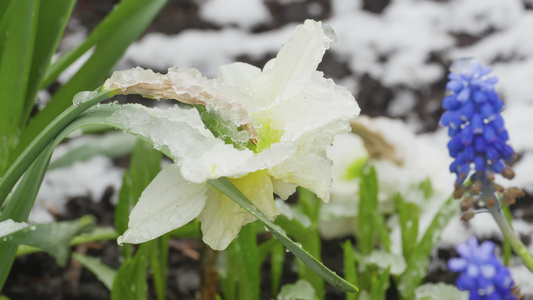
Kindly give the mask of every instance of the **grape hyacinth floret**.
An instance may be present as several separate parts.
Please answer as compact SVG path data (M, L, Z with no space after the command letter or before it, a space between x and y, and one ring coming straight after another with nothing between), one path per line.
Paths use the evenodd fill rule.
M449 153L454 159L450 166L450 171L457 175L457 184L461 186L468 177L473 165L476 172L487 172L500 173L507 177L512 177L513 173L505 164L513 161L515 152L512 147L508 144L509 136L500 113L504 105L494 88L498 80L494 75L489 78L490 68L482 66L478 61L471 59L464 59L456 61L452 66L446 89L453 93L444 98L442 106L447 110L440 119L440 125L449 127L448 134L451 138L448 144Z
M512 293L514 282L508 268L502 265L494 253L495 245L492 241L485 241L479 245L476 237L470 237L467 242L457 245L456 250L461 257L459 258L451 258L448 262L448 269L455 272L461 272L456 282L456 286L461 290L468 290L470 294L469 300L495 299L508 300L518 299Z

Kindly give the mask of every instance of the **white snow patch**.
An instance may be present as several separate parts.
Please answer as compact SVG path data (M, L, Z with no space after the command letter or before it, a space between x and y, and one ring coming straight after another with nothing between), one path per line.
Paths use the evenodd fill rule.
M54 212L63 213L68 198L79 196L88 196L97 201L101 199L108 187L112 187L117 194L122 183L123 169L115 168L109 158L102 156L96 156L88 160L74 163L71 167L55 169L47 172L32 209L29 220L36 223L51 222L54 218L50 211Z
M147 34L144 38L130 47L124 56L123 61L130 61L135 65L156 69L166 69L170 66L176 66L196 68L204 75L208 77L215 77L219 66L233 62L239 55L249 55L253 58L258 59L270 53L275 54L286 40L293 34L296 24L260 34L250 34L234 28L227 28L217 31L186 30L178 35L170 36L158 33Z
M524 295L533 295L533 284L531 284L533 281L533 273L529 270L522 264L518 264L520 265L513 266L509 268L511 272L513 278L516 284L519 288L521 293Z
M387 108L387 114L394 117L397 117L408 114L414 108L416 104L417 98L411 91L398 91L392 101Z
M199 7L199 16L203 19L218 25L237 25L242 28L248 29L260 24L268 22L270 19L270 13L262 0L208 0Z
M490 30L501 30L513 25L521 16L523 12L521 1L495 0L484 0L482 6L478 0L456 0L451 2L448 13L449 19L450 30L456 32L468 33L474 35L479 35Z
M11 219L10 219L0 222L0 237L6 236L12 233L20 230L24 228L28 227L28 224L24 222L15 222Z

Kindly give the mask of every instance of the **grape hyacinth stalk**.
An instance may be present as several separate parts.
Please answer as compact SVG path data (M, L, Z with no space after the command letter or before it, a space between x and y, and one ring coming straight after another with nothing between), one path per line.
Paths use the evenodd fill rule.
M504 177L510 179L514 178L514 173L510 165L515 159L516 155L513 149L509 144L509 136L500 113L504 105L494 88L498 78L488 75L492 69L482 66L478 61L471 59L462 59L453 63L446 88L451 94L444 98L442 106L447 110L440 119L440 126L448 126L448 133L451 138L448 144L449 154L454 160L450 166L450 171L457 175L454 197L463 199L462 207L464 212L463 219L467 220L474 216L473 206L474 202L478 203L477 207L486 207L486 211L490 212L500 228L504 237L530 270L533 271L533 259L520 239L515 235L511 226L502 212L502 204L507 205L514 203L516 198L524 196L524 192L516 188L505 189L494 182L494 174L500 174Z
M461 272L456 282L457 287L461 290L466 290L470 292L470 300L494 299L513 300L517 298L513 295L512 290L514 283L508 268L502 265L494 253L495 245L492 241L485 241L480 245L475 237L471 237L464 243L458 244L456 250L461 258L451 258L448 262L448 269L455 272Z

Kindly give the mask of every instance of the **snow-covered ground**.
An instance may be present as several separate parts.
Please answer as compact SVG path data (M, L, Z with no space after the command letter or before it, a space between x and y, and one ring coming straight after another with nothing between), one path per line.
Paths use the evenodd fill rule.
M432 86L442 81L451 62L459 57L474 57L487 66L493 67L493 74L500 78L497 88L506 105L503 113L513 146L522 157L515 166L516 178L504 185L516 185L533 194L533 140L531 131L533 124L533 18L532 2L513 0L459 0L439 1L393 0L381 14L365 11L361 0L331 0L329 17L321 21L331 25L339 37L329 52L349 69L348 75L334 79L345 85L357 96L362 87L360 79L364 76L370 76L395 93L384 115L402 118L407 121L384 119L361 119L368 128L379 133L396 148L404 163L401 167L382 161L375 162L379 178L383 185L407 194L409 185L429 177L436 192L433 203L425 206L427 219L420 222L427 225L431 216L452 191L453 176L448 173L447 136L442 130L421 135L415 134L421 127L412 110ZM261 0L198 0L200 18L221 28L208 30L188 29L173 35L150 33L131 46L116 69L123 69L137 65L162 71L173 65L198 68L207 77L216 76L218 65L233 62L239 57L261 60L274 54L293 32L297 23L290 23L272 30L253 33L253 27L269 24L273 18L266 2ZM35 222L52 220L47 210L60 210L68 197L91 194L97 200L110 183L116 190L120 185L122 170L112 166L108 159L97 157L66 168L52 170L47 174L30 220ZM467 228L455 218L443 233L441 246L446 247L464 241L472 234L484 238L500 236L497 227L488 216L478 215ZM533 276L517 263L512 269L515 279L524 293L533 294ZM533 225L517 219L515 225L518 232L533 237ZM429 97L432 104L427 106L428 113L436 111L443 94L443 86L441 92ZM308 15L320 15L323 8L311 1L306 7ZM76 44L76 40L85 36L82 32L63 44ZM279 0L273 1L287 5L305 0ZM528 249L533 253L533 242Z

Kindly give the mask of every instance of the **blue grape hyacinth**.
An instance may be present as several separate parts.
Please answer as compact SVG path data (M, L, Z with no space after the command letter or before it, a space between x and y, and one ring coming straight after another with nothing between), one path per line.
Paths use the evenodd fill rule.
M513 300L518 299L513 295L512 290L514 283L508 268L502 265L494 253L495 245L492 241L485 241L480 245L475 237L470 237L467 242L457 245L456 249L461 258L451 258L448 262L448 269L455 272L461 272L456 282L456 286L461 290L467 290L470 294L469 300Z
M512 170L506 168L506 164L513 161L515 152L512 147L508 144L509 136L500 113L504 105L494 88L498 80L495 76L488 76L492 69L482 66L478 61L471 59L462 59L457 61L452 65L446 89L452 93L444 98L442 106L447 110L440 119L440 125L449 127L448 134L451 138L448 144L449 153L454 159L450 166L450 171L457 175L457 184L462 185L467 178L473 166L476 172L486 172L501 173L508 178L513 176Z

